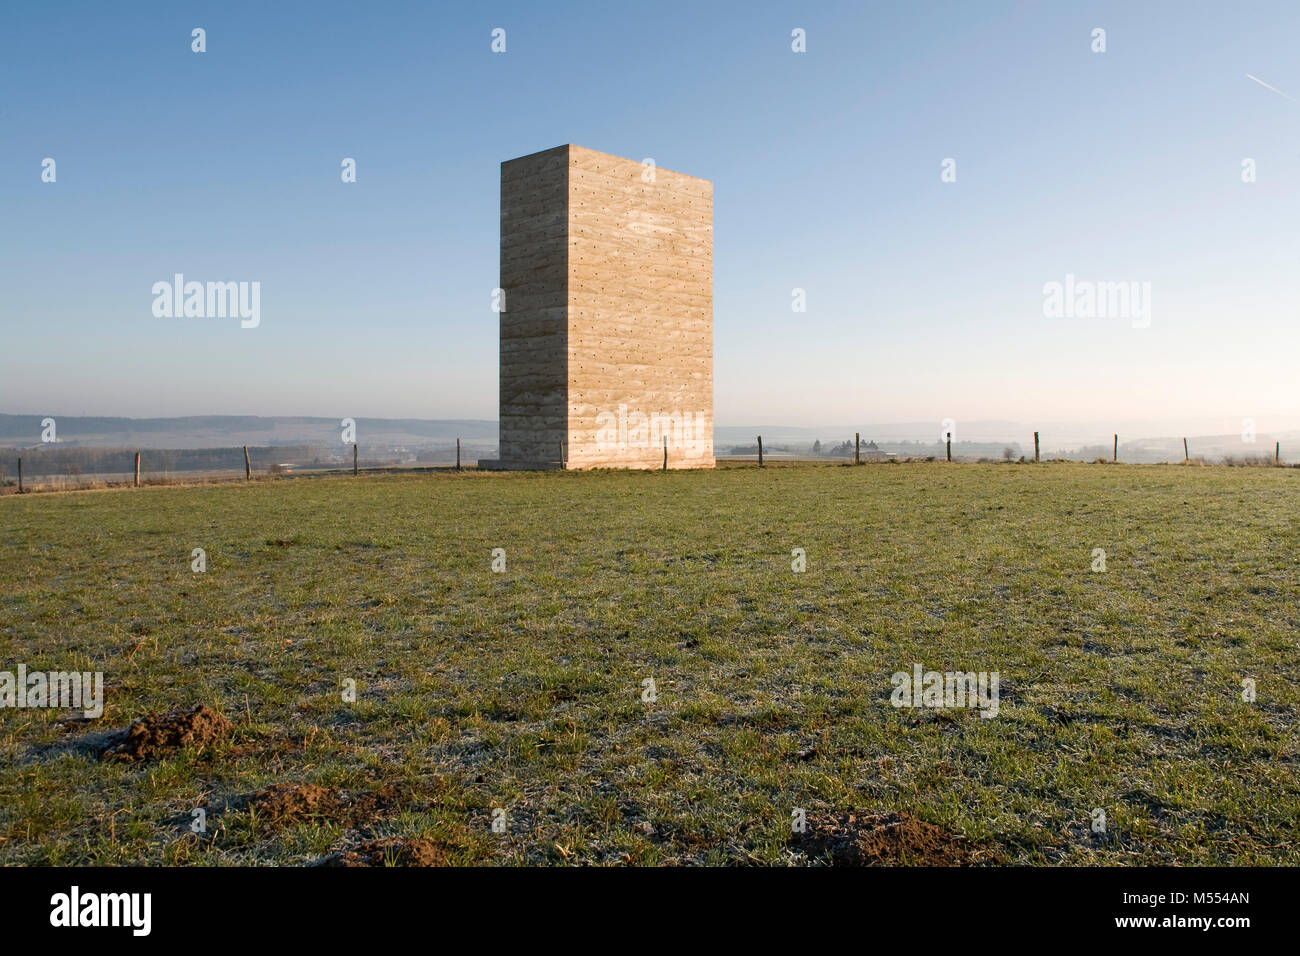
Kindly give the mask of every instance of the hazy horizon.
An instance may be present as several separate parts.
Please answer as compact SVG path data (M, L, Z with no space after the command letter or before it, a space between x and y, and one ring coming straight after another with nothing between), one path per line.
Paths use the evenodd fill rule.
M219 447L225 444L257 443L273 437L275 443L337 440L342 418L318 415L228 416L216 415L131 417L106 415L88 416L0 412L0 447L37 446L45 417L54 418L60 440L109 447L125 442L143 447ZM1265 454L1275 441L1300 439L1300 429L1281 428L1255 422L1249 438L1240 422L1165 422L1133 420L1115 423L1055 421L974 420L951 422L956 442L1016 442L1029 445L1038 430L1047 449L1107 443L1118 433L1121 444L1186 439L1220 439L1238 454ZM903 422L858 421L801 424L754 422L714 422L715 442L720 446L750 441L761 433L768 441L806 443L819 439L833 442L852 439L856 431L863 441L938 442L945 423L919 421ZM363 442L392 439L401 433L406 439L448 441L459 437L476 444L496 442L497 419L432 419L412 417L353 416ZM179 426L133 430L130 423L179 423L202 419L207 426L221 425L215 430L183 430ZM87 441L83 419L124 423L120 429ZM277 424L269 436L263 428L240 430L237 423L246 417ZM403 432L401 425L429 426L423 430ZM1295 449L1288 444L1286 458L1291 458ZM15 418L30 419L18 428ZM167 439L150 440L151 435L164 435Z
M502 3L463 12L402 3L380 8L156 4L11 8L0 36L0 112L7 144L0 156L0 280L7 351L0 406L17 414L155 417L225 414L496 420L499 163L572 142L712 180L715 186L715 413L720 426L828 427L825 422L1055 422L1111 430L1167 421L1170 433L1235 433L1250 418L1260 433L1300 429L1297 377L1300 219L1300 63L1294 55L1300 8L1280 1L1238 5L1093 3L1079 9L915 4L867 9L835 2L805 12L774 4L561 10ZM194 281L260 282L260 320L155 317L152 286L179 273ZM1133 283L1142 305L1121 316L1049 317L1049 284ZM506 52L492 53L492 29L506 29ZM344 159L356 159L356 183L340 181ZM192 52L191 30L206 30L206 52ZM806 30L806 53L791 50L793 29ZM55 182L41 181L46 158L57 161ZM806 312L792 311L795 289L804 291Z

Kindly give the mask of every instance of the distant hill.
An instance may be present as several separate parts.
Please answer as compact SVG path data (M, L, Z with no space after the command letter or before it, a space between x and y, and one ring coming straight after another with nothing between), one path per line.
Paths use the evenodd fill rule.
M340 418L293 416L200 416L140 419L123 417L55 416L58 444L61 448L167 450L296 447L315 447L342 454ZM754 445L758 434L772 453L810 454L814 440L833 448L861 433L862 442L876 441L881 451L904 457L943 454L938 422L805 427L758 425L715 425L715 448L721 456ZM355 430L362 454L414 457L424 452L453 450L459 437L467 459L494 455L499 432L497 421L358 418ZM1001 457L1004 448L1011 448L1015 456L1032 456L1034 426L1008 421L970 421L957 424L953 451L955 457ZM1300 431L1260 432L1253 443L1243 442L1241 434L1188 434L1191 457L1208 459L1269 457L1280 440L1282 462L1300 461ZM1109 458L1113 451L1110 430L1100 426L1041 424L1041 456L1082 459ZM1132 423L1120 433L1119 460L1133 462L1182 461L1182 437L1155 423ZM0 448L19 449L42 447L42 416L0 414Z
M308 417L204 416L141 419L118 417L54 416L59 444L94 447L164 448L173 449L206 448L252 445L257 446L339 444L341 418ZM486 420L438 420L357 418L357 439L364 445L406 445L417 447L453 442L456 438L475 443L496 443L497 422ZM0 446L25 447L41 444L43 415L0 415Z

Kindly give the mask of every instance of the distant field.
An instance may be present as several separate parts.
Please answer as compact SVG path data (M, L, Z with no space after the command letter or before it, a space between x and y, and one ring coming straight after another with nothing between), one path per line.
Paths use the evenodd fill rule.
M801 863L851 859L826 835L906 819L920 836L880 845L883 862L1300 865L1300 470L1154 466L908 463L903 465L731 467L712 472L361 476L0 498L0 669L104 671L107 706L100 720L75 722L59 709L0 710L0 864L297 864L327 859L403 863ZM890 675L919 663L927 669L1000 672L1000 710L992 720L968 710L894 708ZM233 725L210 742L130 763L98 755L137 716L209 704ZM792 838L793 809L805 809L813 832ZM207 571L191 572L192 548L206 549ZM192 809L205 808L206 832L191 832ZM492 549L505 548L506 571L492 572ZM793 548L806 551L806 572L791 571ZM1095 809L1105 811L1106 833L1091 832ZM343 681L356 681L356 703L342 700ZM1093 572L1095 548L1106 550L1106 572ZM644 680L654 679L658 700L642 701ZM504 809L504 834L491 830L494 808ZM1245 678L1256 682L1256 701L1242 701Z

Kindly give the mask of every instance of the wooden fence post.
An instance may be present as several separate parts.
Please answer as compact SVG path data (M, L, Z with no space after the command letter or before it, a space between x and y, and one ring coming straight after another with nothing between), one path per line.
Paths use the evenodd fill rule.
M456 443L456 471L461 471L461 443L460 438L457 438Z
M141 454L138 450L135 454L135 460L134 464L135 468L134 481L134 487L139 487L140 483L140 472Z
M1040 461L1039 450L1039 434L1036 430L1034 433L1034 460L1036 463Z
M1114 436L1114 441L1113 462L1117 462L1118 437L1116 433Z
M763 467L763 449L761 435L758 435L758 463L759 467Z
M17 461L18 477L18 493L23 494L22 465L22 460L20 456Z
M948 462L951 462L951 432L946 432L946 457Z
M667 436L663 435L663 470L668 471L668 447Z
M251 480L251 461L246 444L243 448L245 462L246 480Z
M354 476L359 475L358 452L358 445L354 441L353 445L354 451Z
M861 464L860 455L860 433L855 433L855 465Z
M1188 446L1186 436L1183 440L1184 445L1185 455L1185 463L1189 461L1189 457Z

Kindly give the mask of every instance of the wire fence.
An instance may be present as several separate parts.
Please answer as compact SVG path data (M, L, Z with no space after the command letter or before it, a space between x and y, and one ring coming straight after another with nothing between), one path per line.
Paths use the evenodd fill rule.
M319 476L335 473L462 468L473 467L484 454L482 444L460 448L453 444L422 449L413 453L389 448L358 446L241 446L199 449L155 449L91 448L53 444L19 449L0 449L0 495L31 491L77 490L113 487L259 480L274 478Z
M187 483L207 483L347 473L469 469L498 456L495 444L456 441L416 449L356 445L290 445L179 449L98 448L54 443L23 448L0 448L0 494ZM1143 439L1125 443L1114 433L1108 443L1075 443L1070 447L1048 446L1036 432L1029 441L964 440L866 439L859 433L848 439L825 442L781 437L715 445L714 456L720 465L833 464L932 461L963 463L1072 461L1135 464L1168 463L1296 467L1284 457L1280 440L1262 436L1252 441L1217 438ZM666 444L662 467L681 467L676 450Z
M1050 446L1037 431L1027 441L990 439L958 440L955 436L932 441L916 439L871 440L858 433L841 442L809 442L804 438L765 438L758 434L751 443L732 443L714 448L718 461L865 463L884 461L1023 462L1061 461L1154 464L1180 463L1271 466L1288 464L1279 439L1263 436L1240 439L1221 436L1197 438L1147 438L1124 442L1118 434L1112 434L1109 441L1053 442Z

